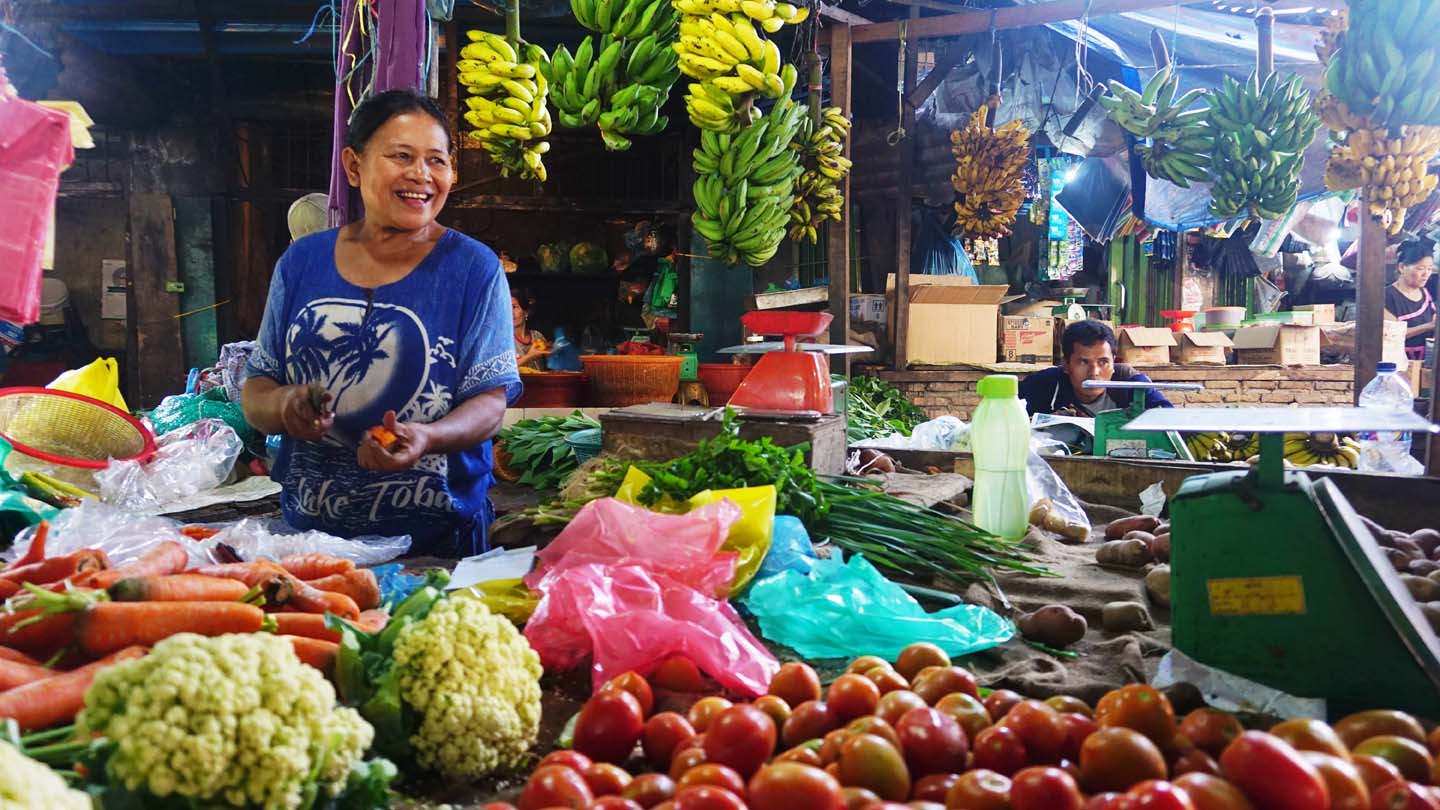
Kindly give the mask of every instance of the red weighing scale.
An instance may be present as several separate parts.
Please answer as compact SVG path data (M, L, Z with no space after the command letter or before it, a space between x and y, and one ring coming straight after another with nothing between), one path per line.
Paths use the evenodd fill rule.
M1197 311L1185 310L1168 310L1159 312L1163 317L1172 320L1168 327L1172 333L1194 332L1194 329L1192 320Z
M799 338L812 338L826 333L834 316L827 312L753 311L741 316L742 323L751 334L782 337L782 342L751 343L720 350L726 354L764 353L729 400L729 405L753 416L772 415L789 417L804 416L815 418L835 412L827 354L871 352L870 347L799 342Z

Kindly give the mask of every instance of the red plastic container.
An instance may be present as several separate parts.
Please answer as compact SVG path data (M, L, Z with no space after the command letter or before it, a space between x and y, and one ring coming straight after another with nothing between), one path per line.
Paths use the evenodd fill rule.
M752 366L723 363L702 363L698 365L697 376L706 389L711 406L717 407L726 403L751 371Z
M521 408L568 408L580 406L587 379L583 372L548 372L522 373L520 377L525 389L514 407Z

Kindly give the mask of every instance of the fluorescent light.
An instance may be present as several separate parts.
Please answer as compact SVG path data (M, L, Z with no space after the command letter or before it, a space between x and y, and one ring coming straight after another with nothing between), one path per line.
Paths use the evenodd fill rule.
M1067 169L1064 175L1064 179L1067 184L1075 179L1078 175L1078 164Z

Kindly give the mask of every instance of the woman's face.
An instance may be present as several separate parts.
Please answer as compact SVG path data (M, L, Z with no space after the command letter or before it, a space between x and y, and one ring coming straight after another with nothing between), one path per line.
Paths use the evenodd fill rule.
M526 313L516 297L511 296L512 306L512 318L513 326L517 328L522 326L526 321Z
M1403 264L1399 266L1400 275L1406 285L1413 289L1423 288L1435 269L1433 257L1427 256L1412 264Z
M360 153L347 148L342 157L350 184L360 189L367 219L380 226L405 231L418 231L432 223L444 206L454 177L447 133L433 117L418 111L394 116L375 131Z

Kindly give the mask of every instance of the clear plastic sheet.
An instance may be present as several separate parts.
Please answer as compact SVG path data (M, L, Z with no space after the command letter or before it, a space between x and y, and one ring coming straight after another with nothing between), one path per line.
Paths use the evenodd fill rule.
M203 419L160 436L157 440L157 453L147 462L112 460L106 468L94 474L104 501L132 511L153 511L164 504L215 488L227 481L243 448L242 440L233 429L219 419Z

